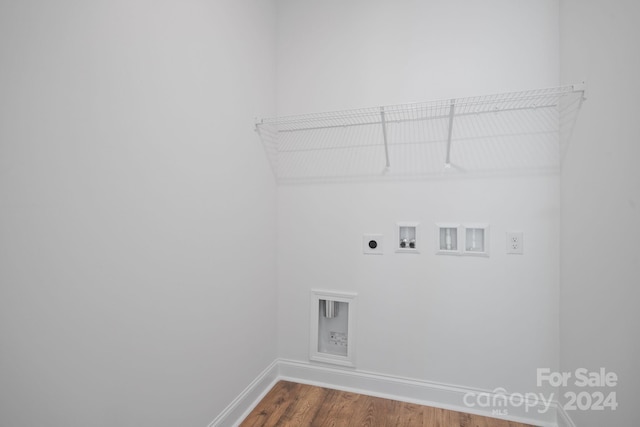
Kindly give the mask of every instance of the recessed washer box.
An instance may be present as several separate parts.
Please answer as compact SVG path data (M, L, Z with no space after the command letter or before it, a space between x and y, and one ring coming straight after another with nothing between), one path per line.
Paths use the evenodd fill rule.
M436 223L436 253L439 254L460 255L461 228L460 224L454 223Z
M344 366L355 367L356 330L355 326L357 293L346 292L311 289L310 314L309 357L311 361L326 363Z
M383 255L383 235L379 234L364 234L363 239L363 253L366 254Z
M489 224L463 224L463 230L464 244L462 248L462 255L489 256L490 239L489 230Z
M436 223L436 254L461 255L483 256L489 257L490 240L489 225L485 223L467 223L463 224L453 223Z
M415 222L399 222L396 226L396 234L395 251L399 253L419 253L419 249L421 244L419 240L419 223Z

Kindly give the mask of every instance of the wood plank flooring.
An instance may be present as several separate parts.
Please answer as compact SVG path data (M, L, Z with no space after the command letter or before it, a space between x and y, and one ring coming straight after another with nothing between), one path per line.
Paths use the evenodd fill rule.
M300 427L313 426L344 427L350 426L365 427L419 426L430 427L534 427L529 425L402 402L284 381L279 381L242 423L240 427Z

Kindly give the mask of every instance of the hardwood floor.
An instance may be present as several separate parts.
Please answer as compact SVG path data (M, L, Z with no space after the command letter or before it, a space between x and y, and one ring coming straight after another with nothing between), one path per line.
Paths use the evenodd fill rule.
M271 427L332 426L336 427L347 426L389 427L395 426L462 427L534 427L529 425L402 402L284 381L279 381L242 423L240 427Z

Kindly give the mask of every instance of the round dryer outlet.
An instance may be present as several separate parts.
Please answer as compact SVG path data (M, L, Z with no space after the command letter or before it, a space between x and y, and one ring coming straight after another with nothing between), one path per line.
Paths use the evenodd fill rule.
M365 234L363 237L363 254L370 254L383 255L383 236L380 234Z

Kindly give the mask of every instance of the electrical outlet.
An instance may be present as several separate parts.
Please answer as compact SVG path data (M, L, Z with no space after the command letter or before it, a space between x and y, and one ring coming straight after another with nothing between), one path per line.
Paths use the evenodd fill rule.
M506 254L523 254L523 232L506 232Z
M365 234L363 237L363 253L366 254L383 255L383 235L379 234Z

